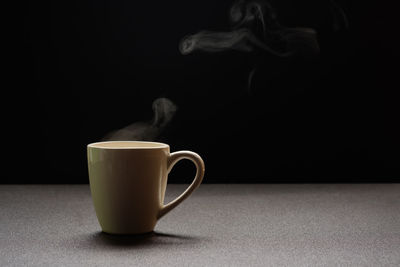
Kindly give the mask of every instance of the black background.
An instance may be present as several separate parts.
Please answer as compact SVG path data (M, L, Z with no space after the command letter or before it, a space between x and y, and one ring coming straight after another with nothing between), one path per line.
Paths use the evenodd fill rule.
M229 29L228 11L232 1L152 1L104 0L100 1L39 1L23 2L14 8L7 27L10 34L5 39L11 46L3 52L11 57L9 66L11 82L5 81L3 93L6 142L8 160L5 167L10 170L1 180L6 183L87 183L86 144L100 140L109 132L137 121L151 120L152 115L151 102L158 97L168 97L179 107L170 125L158 140L169 143L172 151L186 149L198 152L205 160L207 173L204 182L214 183L241 182L400 182L399 82L398 25L394 7L380 1L337 1L347 15L349 27L335 31L328 1L270 1L277 11L280 23L289 27L311 27L317 31L321 52L317 57L310 59L296 58L284 59L265 54L228 51L217 53L195 53L184 56L178 50L179 41L184 36L204 29L222 31ZM195 168L189 163L182 161L171 175L170 182L189 182ZM246 88L248 74L256 62L260 67L254 78L254 87L250 94Z

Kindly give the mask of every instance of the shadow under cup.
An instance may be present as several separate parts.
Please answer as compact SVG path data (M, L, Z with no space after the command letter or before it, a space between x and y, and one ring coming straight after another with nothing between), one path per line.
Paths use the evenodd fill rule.
M89 179L92 197L97 217L103 232L114 234L139 234L153 231L158 219L178 205L192 193L200 184L203 178L205 169L203 161L199 155L190 151L181 151L170 153L170 148L167 144L152 142L130 141L111 141L88 144L87 148L88 158ZM190 159L197 167L196 175L191 185L178 197L167 205L163 205L166 188L168 174L174 165L181 159Z

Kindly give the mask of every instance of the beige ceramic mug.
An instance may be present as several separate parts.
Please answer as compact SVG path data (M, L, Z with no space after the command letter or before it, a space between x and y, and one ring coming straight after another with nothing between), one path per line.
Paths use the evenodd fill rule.
M171 153L168 144L152 142L130 141L111 141L94 143L87 145L89 177L91 192L97 217L103 232L114 234L135 234L151 232L160 218L182 202L199 186L203 178L205 169L203 161L199 155L190 151L182 151ZM181 195L171 202L163 205L167 182L167 177L173 166L181 159L189 159L196 165L197 171L193 182Z

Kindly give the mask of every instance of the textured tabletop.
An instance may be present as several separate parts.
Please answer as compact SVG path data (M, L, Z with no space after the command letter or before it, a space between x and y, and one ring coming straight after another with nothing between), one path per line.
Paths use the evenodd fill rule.
M88 185L0 185L0 266L209 266L400 266L400 184L366 184L352 185L348 184L312 185L203 185L187 200L160 220L157 225L154 233L141 236L114 236L102 233L98 224L92 203ZM167 189L167 201L184 190L185 185L169 185Z

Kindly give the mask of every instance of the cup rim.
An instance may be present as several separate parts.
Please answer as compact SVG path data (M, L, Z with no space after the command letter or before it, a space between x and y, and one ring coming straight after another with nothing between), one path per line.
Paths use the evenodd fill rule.
M154 149L169 148L169 145L164 143L159 142L145 141L126 141L120 140L122 141L104 141L91 143L87 145L88 148L107 149ZM120 146L112 146L112 144L118 144L119 142ZM121 144L122 143L126 143L126 145Z

